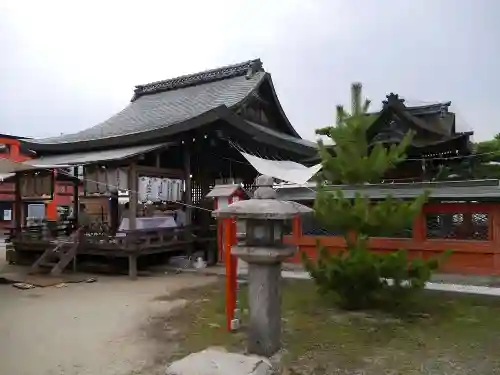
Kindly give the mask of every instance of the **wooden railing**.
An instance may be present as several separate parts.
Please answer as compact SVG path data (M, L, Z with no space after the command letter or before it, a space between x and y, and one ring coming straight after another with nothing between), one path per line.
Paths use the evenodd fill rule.
M419 257L428 258L442 253L447 250L451 250L452 254L444 264L442 271L451 273L485 275L500 275L500 203L429 203L424 207L423 211L416 219L411 227L395 236L387 237L372 237L369 241L369 246L373 251L381 253L396 251L400 249L406 249L411 257ZM301 252L313 258L317 255L317 241L334 253L346 250L346 245L343 237L337 232L324 231L314 223L306 222L305 218L301 225L294 225L293 234L284 237L286 243L299 245L299 253L288 262L301 262Z

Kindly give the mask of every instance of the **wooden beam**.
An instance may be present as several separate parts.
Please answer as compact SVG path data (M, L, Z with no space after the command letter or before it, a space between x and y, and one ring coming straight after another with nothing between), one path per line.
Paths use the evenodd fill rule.
M129 278L132 280L136 280L137 278L137 258L136 254L131 254L128 256L129 270Z
M171 178L177 178L181 179L185 176L184 170L180 169L161 168L149 166L143 166L137 165L137 171L138 177L142 175L142 176L166 178L170 177Z

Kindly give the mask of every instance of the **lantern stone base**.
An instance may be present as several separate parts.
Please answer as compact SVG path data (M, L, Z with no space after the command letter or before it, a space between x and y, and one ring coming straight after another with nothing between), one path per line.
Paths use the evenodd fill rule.
M296 250L295 246L271 247L234 246L231 253L248 263L248 284L249 291L248 295L249 301L248 349L249 353L267 357L271 356L281 349L281 265L282 261L294 255Z
M265 247L256 247L237 245L239 246L232 246L231 253L244 261L248 263L265 264L281 263L286 259L293 256L297 250L297 246Z

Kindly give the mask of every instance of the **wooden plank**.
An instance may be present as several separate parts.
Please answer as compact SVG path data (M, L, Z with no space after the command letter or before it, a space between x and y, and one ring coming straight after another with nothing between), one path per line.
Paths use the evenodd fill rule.
M137 255L135 254L130 254L128 255L129 271L129 275L130 279L135 280L137 279Z

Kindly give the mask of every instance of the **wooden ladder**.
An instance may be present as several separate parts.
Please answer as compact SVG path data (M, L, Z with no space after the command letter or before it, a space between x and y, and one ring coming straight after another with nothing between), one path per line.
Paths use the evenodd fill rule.
M75 260L80 242L80 230L78 230L69 237L69 239L58 242L55 247L48 248L44 252L35 262L31 267L29 273L34 274L39 273L43 267L51 267L50 275L57 276L61 274L71 261Z

